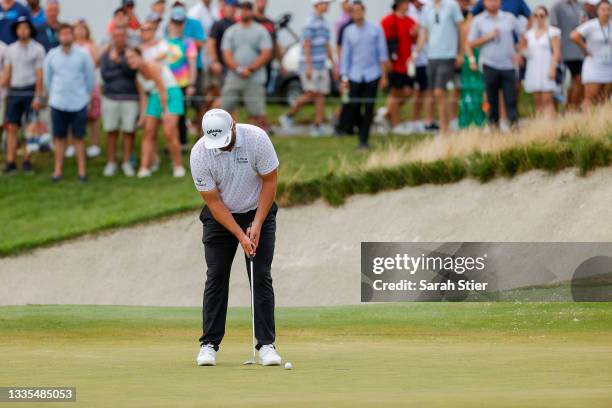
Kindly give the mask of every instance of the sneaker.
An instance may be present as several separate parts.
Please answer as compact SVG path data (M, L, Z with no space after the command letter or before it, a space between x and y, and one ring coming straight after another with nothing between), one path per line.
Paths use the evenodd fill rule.
M104 176L107 177L111 177L115 175L117 168L117 167L116 163L107 163L104 168L103 173Z
M79 175L78 178L81 183L86 183L88 182L88 178L87 175Z
M178 166L173 169L173 177L178 178L180 178L185 177L186 173L186 171L184 167L182 166Z
M206 345L202 345L199 353L196 360L198 366L216 366L216 350L212 344L208 344Z
M313 125L313 126L310 132L310 136L316 138L324 136L324 133L322 127L319 125Z
M388 131L392 129L393 127L392 125L386 116L388 111L386 107L380 107L377 111L374 119L374 123L382 127L386 130Z
M96 145L92 145L87 148L86 153L88 158L93 158L98 157L101 153L101 149L100 147Z
M292 117L286 114L279 116L279 122L283 131L290 132L292 132L294 127L294 121Z
M68 158L73 158L75 155L75 150L74 146L70 145L66 148L65 153L65 157Z
M426 130L426 125L421 121L413 121L415 122L411 122L411 126L414 132L417 133L424 133L428 130Z
M152 171L148 169L140 169L138 172L137 177L141 179L144 178L148 178L152 176Z
M392 128L392 132L393 134L404 135L409 135L413 133L414 133L413 130L412 126L408 123L402 123Z
M15 163L6 163L4 169L3 168L3 173L4 175L8 175L15 174L17 171L17 167Z
M52 176L51 181L53 183L58 183L62 180L62 176L61 175L57 176L53 175L55 176Z
M135 171L131 164L132 163L127 162L122 164L122 170L125 176L128 177L134 177L135 175Z
M156 155L151 165L151 172L155 173L155 172L159 171L161 163L159 156Z
M271 345L264 345L260 348L259 353L259 364L266 366L277 366L281 364L282 360L280 356L276 351L274 345L270 344Z
M22 169L24 173L28 173L28 174L33 172L33 168L31 162L29 161L24 161L22 165Z
M425 131L430 132L438 132L440 129L438 125L434 122L431 122L425 126Z

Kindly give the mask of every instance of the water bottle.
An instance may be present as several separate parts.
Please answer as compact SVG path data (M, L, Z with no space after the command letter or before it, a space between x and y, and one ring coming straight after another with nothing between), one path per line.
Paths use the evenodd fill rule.
M411 60L410 60L407 65L407 75L411 78L417 77L416 76L416 68L415 63Z

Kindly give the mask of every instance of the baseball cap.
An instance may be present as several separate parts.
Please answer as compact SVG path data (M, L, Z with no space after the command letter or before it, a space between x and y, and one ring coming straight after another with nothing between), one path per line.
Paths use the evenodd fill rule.
M133 0L122 0L122 6L124 7L135 6L135 1Z
M224 148L230 145L232 137L232 129L234 121L231 115L223 109L212 109L205 114L202 120L202 124L204 144L206 149L219 149Z
M311 0L312 5L316 5L320 3L331 3L335 0Z
M238 7L238 0L225 0L224 4L230 6Z
M185 9L181 7L176 7L172 9L171 16L171 21L178 22L183 22L187 19L187 15Z

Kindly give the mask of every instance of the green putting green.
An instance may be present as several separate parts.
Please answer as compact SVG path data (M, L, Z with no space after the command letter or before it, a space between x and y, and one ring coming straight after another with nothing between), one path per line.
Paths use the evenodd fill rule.
M284 360L294 363L292 372L279 367L242 366L250 356L250 318L248 309L231 309L228 318L228 330L215 367L197 367L194 360L198 350L200 311L195 308L116 307L96 306L32 306L0 308L0 386L77 386L77 403L53 403L54 407L358 407L438 406L521 407L612 407L612 303L443 303L439 304L398 304L319 308L278 308L277 313L278 349ZM19 407L38 406L20 402Z

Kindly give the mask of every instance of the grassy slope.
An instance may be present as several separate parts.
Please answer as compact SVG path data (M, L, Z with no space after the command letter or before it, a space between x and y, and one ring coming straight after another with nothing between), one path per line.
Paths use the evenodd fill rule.
M201 201L189 176L182 180L172 179L168 163L153 178L145 180L131 179L119 176L109 179L101 176L104 160L99 158L89 162L90 182L86 185L80 185L76 179L75 167L72 160L68 166L66 180L56 185L50 183L48 171L41 171L32 176L0 177L0 256L10 254L21 250L107 228L123 226L183 211L200 207ZM281 163L281 182L304 181L324 177L331 166L339 167L344 163L352 164L365 160L368 155L357 150L354 138L331 138L313 139L305 137L284 138L278 137L274 139ZM412 144L417 138L380 138L375 139L375 145L385 146L391 141L398 144ZM36 168L49 170L52 166L52 158L49 153L36 158Z
M319 406L481 406L485 407L576 406L603 407L611 404L610 385L612 378L612 304L572 304L468 303L464 304L411 304L321 308L290 308L277 310L279 349L285 359L294 362L295 370L289 372L278 368L248 367L239 365L249 357L249 314L247 309L230 309L226 339L219 357L220 365L214 368L196 368L193 359L197 350L199 310L192 308L151 308L40 306L0 308L0 353L4 360L0 367L0 383L26 385L74 385L78 387L78 403L65 406L113 407L280 406L304 407Z

